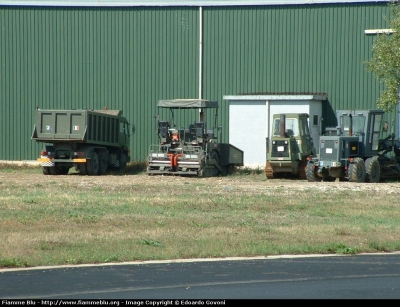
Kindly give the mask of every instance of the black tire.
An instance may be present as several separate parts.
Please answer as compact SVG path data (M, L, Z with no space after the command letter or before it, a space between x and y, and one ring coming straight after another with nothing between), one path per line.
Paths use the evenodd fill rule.
M86 167L88 176L89 175L97 175L99 171L99 158L97 153L93 151L91 159L88 160L87 163Z
M210 159L214 159L216 162L216 164L215 166L214 164L214 168L211 172L211 176L213 176L214 177L219 175L219 170L217 166L216 165L218 165L219 167L219 157L217 152L216 151L212 151L211 156L210 154Z
M107 154L105 151L103 151L98 154L99 159L99 169L98 174L100 175L104 175L107 171L108 167Z
M303 179L303 180L307 179L307 165L309 164L311 164L306 161L299 161L298 164L298 175L299 179Z
M366 181L368 182L375 183L379 182L381 178L380 179L381 175L380 164L377 156L373 156L375 157L368 158L365 162L366 174Z
M366 175L365 166L364 160L361 158L356 158L354 162L350 164L349 169L349 181L352 182L357 182L362 183L360 182L365 182Z
M308 182L316 182L321 181L321 179L316 173L316 169L314 169L314 165L311 163L307 163L306 170L306 177Z
M228 168L225 166L221 166L222 171L219 173L223 176L226 176L228 173Z
M78 166L79 171L81 175L88 175L87 170L86 163L80 163Z
M127 166L127 157L125 153L123 151L120 156L119 165L118 170L120 171L124 170Z
M46 166L42 167L42 173L45 175L50 175L50 167L44 167Z

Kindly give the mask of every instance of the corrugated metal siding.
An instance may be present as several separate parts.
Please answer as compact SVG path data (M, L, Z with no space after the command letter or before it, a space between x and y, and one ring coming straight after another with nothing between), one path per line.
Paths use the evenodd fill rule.
M156 104L159 99L186 98L198 98L199 58L199 9L194 7L172 8L82 8L0 7L0 73L1 139L0 160L25 160L36 159L41 146L30 140L34 122L34 108L103 108L106 104L109 109L123 109L124 114L138 127L131 143L132 159L139 162L146 159L149 144L156 142L155 125ZM374 36L365 35L363 30L388 27L382 15L390 13L387 4L333 5L219 7L203 8L203 98L220 101L220 122L224 128L222 140L228 142L228 102L222 100L224 95L261 92L326 92L333 108L375 108L376 100L382 87L372 74L365 71L364 61L370 59Z
M388 0L365 0L361 1L357 0L338 0L334 1L320 0L243 0L185 0L186 1L178 0L99 0L21 0L0 0L0 5L22 5L45 6L77 6L81 7L86 6L96 7L109 6L117 7L130 6L233 6L240 5L238 6L247 5L283 5L302 4L331 3L380 2L388 2Z
M0 12L2 29L0 33L1 81L2 131L8 131L2 135L6 144L0 151L0 160L14 160L35 159L42 145L36 145L30 138L34 122L34 110L36 106L43 108L102 109L105 105L110 109L123 109L123 114L136 125L137 131L132 140L132 159L142 160L146 157L149 140L156 141L153 116L156 112L155 106L158 99L169 99L179 96L196 98L198 94L198 10L194 8L89 9L59 8L2 8Z
M204 15L204 45L208 47L203 59L204 67L204 92L211 97L249 93L272 92L326 92L330 103L334 109L343 108L376 108L376 100L382 87L372 73L366 71L364 62L372 57L371 50L375 36L365 35L363 30L388 27L382 15L389 15L388 6L365 4L363 6L347 5L280 6L270 7L215 8L206 11ZM332 110L325 120L326 124L335 125ZM223 121L227 122L228 110L225 102L222 112L225 116ZM214 70L218 67L219 71Z

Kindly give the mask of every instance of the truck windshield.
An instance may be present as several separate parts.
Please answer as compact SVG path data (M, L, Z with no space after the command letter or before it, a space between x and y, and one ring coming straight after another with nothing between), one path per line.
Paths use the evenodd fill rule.
M350 134L350 127L352 127L352 131L352 135L360 135L363 133L365 124L365 117L362 115L350 117L349 115L343 115L341 118L341 125L345 134L348 135ZM351 125L352 122L352 126Z
M298 136L299 134L299 130L298 119L296 118L286 118L285 123L285 132L287 135L288 136ZM275 136L279 136L280 134L280 119L278 118L276 119L274 119L273 126L273 135Z

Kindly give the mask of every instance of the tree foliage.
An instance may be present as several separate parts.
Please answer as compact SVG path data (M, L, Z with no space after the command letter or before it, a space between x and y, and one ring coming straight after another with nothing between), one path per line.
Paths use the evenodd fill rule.
M376 78L385 83L385 87L377 101L377 106L386 111L391 111L398 105L398 89L400 85L400 5L398 1L392 1L388 4L391 8L391 18L386 17L389 25L392 30L392 33L380 33L377 37L372 48L373 56L371 60L366 62L367 70L373 72Z

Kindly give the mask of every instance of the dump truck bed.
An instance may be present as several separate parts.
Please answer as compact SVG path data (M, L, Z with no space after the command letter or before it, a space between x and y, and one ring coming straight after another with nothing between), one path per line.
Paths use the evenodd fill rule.
M119 138L120 121L123 119L121 110L53 110L37 109L36 114L36 121L32 137L32 139L41 142L47 142L51 143L62 142L77 142L88 143L96 145L113 146L118 146L120 141Z

